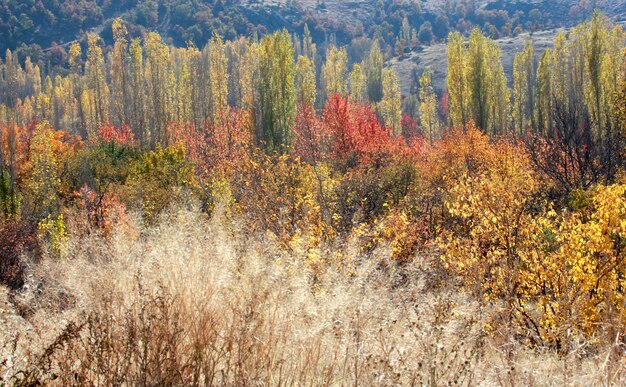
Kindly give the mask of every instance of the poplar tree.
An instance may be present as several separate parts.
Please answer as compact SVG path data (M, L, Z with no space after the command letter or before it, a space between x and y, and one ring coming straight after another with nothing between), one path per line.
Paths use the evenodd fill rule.
M472 117L478 127L484 130L488 130L489 113L488 100L489 96L487 91L489 82L488 63L489 59L488 54L487 39L478 28L474 28L470 36L469 46L468 69L469 67L468 82L470 90L470 104Z
M147 102L146 106L149 120L150 138L150 145L155 148L159 143L163 144L165 140L165 126L168 122L167 87L163 87L169 83L168 65L169 49L163 43L160 35L151 31L146 37L144 43L146 54L145 76L147 88Z
M143 53L140 40L135 38L131 43L129 48L130 58L129 66L130 86L130 97L131 105L130 124L134 131L135 137L141 140L142 145L148 145L150 142L150 132L147 124L145 94L144 79L144 70Z
M28 189L25 192L27 196L27 200L25 209L28 216L32 216L36 220L40 220L55 214L58 210L59 201L58 194L60 183L57 170L57 158L52 149L52 145L54 138L54 133L48 122L44 121L36 127L31 141L29 159L32 164L32 172L27 184Z
M260 80L259 87L262 119L259 127L258 140L268 152L285 152L291 141L291 132L295 117L295 105L296 101L294 84L295 72L294 54L290 36L287 30L283 30L266 36L262 39L259 52L260 70Z
M379 111L383 119L385 125L393 130L394 136L401 136L401 125L402 116L401 95L400 87L397 75L393 68L386 68L383 72L383 97L379 105Z
M429 69L422 74L419 81L420 85L419 94L419 113L421 125L430 143L439 136L440 128L440 123L437 110L437 98L432 85L432 71Z
M570 84L570 57L569 46L565 32L561 32L555 37L553 46L552 61L554 69L551 74L552 95L552 99L561 105L559 108L562 109L569 110Z
M316 59L316 50L317 50L316 46L313 42L312 36L311 36L309 28L307 24L305 24L304 28L303 45L302 50L304 55L315 63Z
M461 34L457 32L451 32L448 37L447 60L448 62L446 83L449 99L449 119L451 127L461 127L465 128L469 120L469 91L467 85L467 78L468 68L467 57L468 55L464 40Z
M380 102L383 96L383 70L384 58L377 39L373 44L366 62L367 88L370 102L375 103Z
M507 85L507 80L502 63L501 56L501 51L499 45L494 41L489 39L488 42L489 53L488 72L490 75L489 82L488 97L490 113L488 130L495 134L506 134L510 127L511 121L510 117L511 113L510 98L511 100L511 93Z
M90 115L88 122L88 130L89 136L94 136L99 126L108 119L109 97L109 89L107 85L104 59L102 49L100 46L100 38L94 34L88 34L88 51L85 72L86 71L88 92L83 97L83 102Z
M111 73L112 105L112 114L115 119L114 122L118 125L129 122L129 117L128 111L131 100L128 95L129 77L127 64L128 48L127 31L120 18L116 18L113 22L112 27L114 42L111 58L110 75Z
M345 48L339 49L334 46L332 46L327 50L326 61L322 69L322 82L325 96L327 98L334 94L339 94L344 98L347 94L347 53Z
M368 98L367 91L367 79L365 74L361 65L357 64L354 64L353 69L350 74L349 79L350 92L350 96L353 101L362 103L366 102Z
M296 96L297 104L300 105L314 106L316 95L316 81L314 64L312 60L306 56L299 56L296 68L295 80L296 90Z
M536 130L541 133L547 133L552 136L552 100L553 96L552 85L552 80L553 64L552 62L553 54L551 50L545 50L538 65L536 81L535 118Z
M213 121L224 114L228 106L228 60L226 56L224 43L222 39L219 35L215 34L212 38L209 44L209 56L210 76L209 74L211 89L210 97L211 99L211 117Z
M530 127L536 129L533 115L535 103L535 78L536 74L535 63L535 49L532 41L528 40L525 47L524 51L516 54L514 60L514 67L513 76L514 80L513 93L513 120L515 132L521 134Z

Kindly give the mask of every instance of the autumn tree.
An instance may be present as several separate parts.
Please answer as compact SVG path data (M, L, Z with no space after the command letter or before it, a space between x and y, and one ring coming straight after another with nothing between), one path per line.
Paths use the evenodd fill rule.
M218 119L221 115L225 113L228 106L228 82L229 78L228 69L228 60L225 53L225 46L222 37L218 35L214 35L209 44L210 81L211 83L210 95L211 101L211 119Z
M167 94L169 90L168 86L169 82L168 63L170 53L168 47L163 43L160 35L155 32L148 33L144 41L144 45L146 56L145 66L146 104L148 128L150 132L150 145L155 148L158 143L163 143L165 139L165 127L168 121L168 101Z
M346 48L340 49L332 45L327 51L326 56L326 61L322 68L322 84L326 98L331 95L335 94L339 94L343 96L347 96L347 53L345 49Z
M306 56L299 56L296 67L295 79L296 99L298 106L304 105L313 106L315 105L316 95L316 80L314 62Z
M467 51L464 40L461 34L457 32L454 32L449 34L448 41L447 56L448 64L447 69L448 69L446 81L449 100L449 119L451 127L465 127L470 120L469 105L469 90L467 86L468 67L467 56Z
M308 24L305 23L304 30L302 49L304 55L315 63L317 54L317 49L309 30Z
M131 105L130 124L135 132L135 137L141 140L142 144L147 145L150 141L150 133L147 126L146 107L144 81L144 60L140 39L133 39L129 47L130 55L129 71L130 81L130 93Z
M472 117L478 127L486 131L488 126L489 109L488 102L489 104L488 85L490 75L488 71L488 62L491 58L488 57L489 42L479 29L475 28L470 37L468 57L468 85L470 89L470 104Z
M259 128L257 139L265 148L269 152L284 152L291 142L291 131L295 118L296 103L294 82L295 74L295 67L293 55L293 48L288 31L284 30L267 36L261 41L259 58L260 62L260 82L259 87L262 119Z
M440 129L440 124L437 106L437 98L432 85L432 71L427 69L420 78L419 101L420 99L419 113L421 125L427 138L432 143L434 139L438 138Z
M535 98L534 117L535 126L537 131L553 135L552 114L553 86L552 82L553 62L553 54L551 50L546 50L542 55L537 69Z
M7 219L13 216L17 215L19 204L19 195L16 182L17 174L17 152L18 130L15 124L10 125L1 125L0 128L0 219Z
M82 101L83 109L87 118L86 123L88 133L90 137L94 137L99 126L106 121L108 117L109 101L109 89L106 77L105 64L102 49L100 46L100 38L94 34L88 34L88 46L87 61L85 67L85 71L87 79L87 89L83 91Z
M367 78L363 70L362 66L358 64L354 64L353 69L350 74L349 78L350 96L353 101L362 102L366 102L368 98L367 85Z
M127 63L128 49L127 31L121 19L117 18L112 24L113 36L115 41L111 57L111 64L110 68L111 78L111 89L112 115L117 124L129 123L129 110L131 102L129 96L129 75Z
M35 129L30 143L29 154L29 160L31 167L30 177L27 186L27 196L24 209L28 217L34 217L37 221L52 215L57 215L60 206L58 194L61 182L58 173L57 167L58 159L53 149L53 144L55 140L55 135L53 130L47 121L37 125Z
M513 75L514 79L513 94L513 115L514 129L516 134L522 134L529 128L536 129L536 126L533 113L535 105L535 79L536 75L535 56L535 49L533 43L529 40L526 44L524 51L516 54L514 60L514 66Z
M400 87L397 75L393 68L388 68L383 70L383 97L378 105L378 109L383 119L384 124L388 127L392 129L394 136L399 137L401 134L402 105Z

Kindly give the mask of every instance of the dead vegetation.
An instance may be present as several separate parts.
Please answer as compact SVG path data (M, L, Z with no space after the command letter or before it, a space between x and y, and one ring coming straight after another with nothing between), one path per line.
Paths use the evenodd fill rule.
M488 337L485 327L490 313L450 284L427 258L411 268L395 269L380 264L388 253L383 248L367 255L355 255L349 243L339 251L319 254L328 261L340 253L346 259L344 267L330 267L320 276L313 276L304 257L283 252L265 235L247 236L236 222L219 216L209 219L193 208L169 211L157 227L147 229L132 221L117 227L117 232L108 240L92 236L70 241L72 254L65 260L44 259L40 264L31 266L25 287L6 296L12 300L3 304L0 346L0 385L254 385L509 385L620 384L624 382L622 349L606 346L606 353L586 353L584 343L564 355L525 350L504 330Z

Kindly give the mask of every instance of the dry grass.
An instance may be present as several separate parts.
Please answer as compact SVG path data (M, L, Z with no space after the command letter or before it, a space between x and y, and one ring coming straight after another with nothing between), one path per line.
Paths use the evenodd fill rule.
M349 244L340 252L353 258L342 270L327 269L315 284L304 257L276 250L270 238L246 235L237 224L220 217L208 220L192 208L171 211L156 228L145 229L135 224L119 225L117 234L108 242L96 237L72 241L71 257L61 262L48 259L29 269L31 274L27 289L20 293L0 293L3 318L0 339L0 383L23 385L42 383L65 385L507 385L620 384L625 382L620 355L611 347L603 354L589 355L579 348L566 357L523 350L513 339L493 340L482 333L486 311L449 285L432 288L431 273L427 261L409 269L382 269L378 263L386 259L383 249L365 257L347 253L353 250ZM335 259L337 252L321 253L322 259Z

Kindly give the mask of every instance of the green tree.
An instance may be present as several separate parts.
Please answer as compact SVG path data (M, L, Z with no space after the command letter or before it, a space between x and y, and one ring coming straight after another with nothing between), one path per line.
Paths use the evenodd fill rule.
M262 119L259 128L257 139L265 148L269 152L284 152L290 144L292 127L295 119L295 105L296 101L294 84L295 70L293 47L290 36L286 29L273 34L265 36L261 42L259 51L260 71L260 82L259 86L261 115Z
M369 99L372 103L376 103L380 102L383 96L383 70L384 58L377 39L373 44L370 51L369 56L366 62L367 87Z

